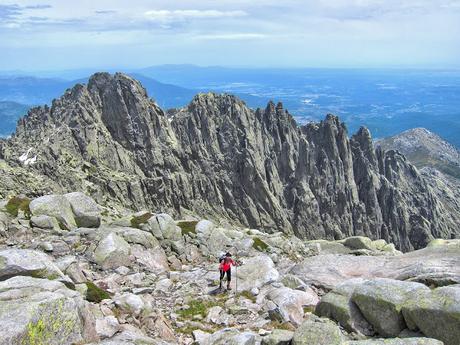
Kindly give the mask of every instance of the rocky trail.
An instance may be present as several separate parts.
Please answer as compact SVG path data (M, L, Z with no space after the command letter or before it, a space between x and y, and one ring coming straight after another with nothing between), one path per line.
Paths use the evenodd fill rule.
M333 345L458 345L460 337L460 240L434 239L426 248L403 254L387 241L355 236L336 241L300 239L280 232L269 234L256 230L189 216L183 220L175 220L167 214L144 211L132 214L103 207L82 192L47 195L30 200L23 195L0 201L0 344L56 345L71 344L152 344ZM232 290L213 295L219 283L218 259L223 251L231 251L243 264L233 271Z

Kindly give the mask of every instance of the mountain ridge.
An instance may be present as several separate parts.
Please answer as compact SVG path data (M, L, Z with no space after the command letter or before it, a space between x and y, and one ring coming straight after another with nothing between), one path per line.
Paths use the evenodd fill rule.
M453 145L443 139L438 135L428 129L420 127L405 131L397 135L391 137L378 140L377 145L381 146L385 149L392 149L397 150L404 154L411 162L419 168L428 167L435 168L448 175L455 178L460 179L460 151Z
M202 215L210 215L271 232L279 230L305 238L339 239L352 235L365 235L375 239L382 238L405 250L424 247L432 238L458 236L456 224L416 169L399 152L374 149L369 131L363 128L349 138L344 124L335 116L329 115L319 123L299 126L281 104L269 103L265 109L252 110L234 96L208 93L196 95L188 106L166 113L148 97L145 89L135 80L124 74L97 73L91 77L87 85L75 85L49 107L34 108L20 123L12 138L2 143L0 157L10 166L40 175L47 182L37 187L34 193L42 194L48 190L84 190L103 203L119 203L135 209L154 207L180 214L184 208ZM17 192L25 191L28 186L15 187Z

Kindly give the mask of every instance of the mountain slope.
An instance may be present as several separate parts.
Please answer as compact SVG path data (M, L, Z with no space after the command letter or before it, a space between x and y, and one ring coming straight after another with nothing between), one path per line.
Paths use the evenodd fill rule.
M117 202L138 209L147 207L179 214L186 208L202 215L225 219L270 231L281 230L305 238L320 238L337 239L352 235L366 235L372 238L383 238L404 250L423 247L433 238L458 236L458 227L414 166L407 162L404 156L394 151L375 150L369 133L364 127L349 140L346 128L335 116L329 115L320 123L299 126L281 104L269 103L265 109L250 110L242 101L230 95L198 94L187 107L165 114L163 110L148 97L144 88L128 75L99 73L91 77L87 85L77 85L48 107L33 108L19 124L15 136L1 144L1 157L11 168L26 169L51 181L32 190L25 184L18 184L16 192L42 193L56 185L63 190L82 190L91 194L102 204Z
M415 128L392 137L379 140L377 144L386 150L397 150L406 156L417 168L428 167L435 168L448 175L460 179L460 152L457 148L450 144L434 133L424 128Z

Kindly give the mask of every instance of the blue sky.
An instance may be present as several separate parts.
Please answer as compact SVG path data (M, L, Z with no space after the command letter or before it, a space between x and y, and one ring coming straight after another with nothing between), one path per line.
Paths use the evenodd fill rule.
M302 0L170 0L166 1L118 0L33 0L0 0L0 70L50 70L93 67L108 68L131 68L162 64L183 64L268 67L430 67L443 68L460 67L460 0Z

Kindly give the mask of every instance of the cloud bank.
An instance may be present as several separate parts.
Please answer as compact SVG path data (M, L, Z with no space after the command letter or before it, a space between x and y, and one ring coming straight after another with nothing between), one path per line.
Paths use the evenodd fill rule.
M383 66L454 66L460 64L460 0L287 0L283 1L267 0L208 0L196 1L132 0L128 2L120 0L83 0L76 2L53 0L14 0L13 4L0 4L0 48L7 53L0 55L0 69L24 68L32 64L38 68L68 68L93 65L134 66L168 63L182 63L265 66L315 66L319 67L348 66L376 67Z

